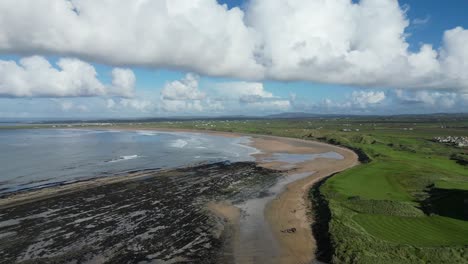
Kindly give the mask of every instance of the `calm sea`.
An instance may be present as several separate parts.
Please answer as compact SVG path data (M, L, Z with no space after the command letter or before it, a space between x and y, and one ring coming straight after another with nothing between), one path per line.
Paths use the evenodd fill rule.
M134 170L178 167L201 163L224 161L253 161L251 154L257 150L244 145L249 139L244 137L238 138L229 138L203 134L175 132L131 131L50 129L13 130L0 130L0 193L4 193L24 189L35 188L97 177L107 177L120 173Z

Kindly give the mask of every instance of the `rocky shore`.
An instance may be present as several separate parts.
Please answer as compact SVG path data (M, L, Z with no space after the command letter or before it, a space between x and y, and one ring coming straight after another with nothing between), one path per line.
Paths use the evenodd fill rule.
M0 263L212 263L227 262L230 249L225 247L223 236L229 235L221 218L210 213L206 208L207 201L226 200L241 201L258 195L258 191L272 184L279 174L273 170L259 167L254 163L223 163L210 164L167 171L145 171L136 178L102 185L54 195L43 199L15 204L14 198L0 208Z

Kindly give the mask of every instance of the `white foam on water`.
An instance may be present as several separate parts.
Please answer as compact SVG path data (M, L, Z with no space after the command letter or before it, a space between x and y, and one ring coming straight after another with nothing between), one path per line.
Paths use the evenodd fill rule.
M116 162L122 161L135 159L141 156L135 155L126 155L124 156L120 156L119 158L108 161L109 162L111 163Z
M170 146L176 148L184 148L188 143L187 141L180 139L178 139L170 143Z
M160 133L148 131L137 131L138 134L144 136L155 136L159 134Z
M245 136L246 137L241 137L232 144L234 144L248 150L248 155L251 156L253 155L262 153L262 151L256 148L251 146L252 141L251 137Z

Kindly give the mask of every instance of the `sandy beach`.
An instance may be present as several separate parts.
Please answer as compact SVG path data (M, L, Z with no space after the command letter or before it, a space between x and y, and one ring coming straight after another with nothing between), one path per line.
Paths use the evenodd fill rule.
M318 142L270 136L252 135L212 131L205 131L174 129L136 129L115 127L119 130L148 130L174 132L184 132L203 133L226 137L237 137L248 136L252 141L248 144L261 152L254 154L257 164L262 167L279 171L283 171L284 179L270 189L270 194L264 197L234 205L228 201L208 204L207 208L218 217L225 220L228 240L225 244L225 259L231 259L236 263L312 263L316 247L311 228L311 220L307 213L312 209L307 197L308 191L313 184L332 174L346 169L358 164L357 155L351 150ZM0 199L0 208L7 208L27 203L33 201L37 201L99 186L118 183L145 177L147 173L143 171L111 177L101 178L27 192L23 192ZM287 155L294 160L286 160L282 158L276 158L277 155ZM328 157L326 153L334 153L341 158Z
M281 245L281 257L278 263L310 263L314 258L314 252L316 248L315 240L312 235L311 225L312 221L308 215L308 211L313 210L307 197L308 191L313 184L328 176L351 167L358 164L358 159L356 154L350 150L317 142L273 137L262 137L258 138L254 138L253 145L266 153L257 156L261 165L269 168L278 169L284 164L279 163L265 162L261 161L263 157L275 152L282 152L303 154L306 153L318 153L332 151L341 154L344 158L340 160L318 158L318 159L295 164L294 171L289 173L310 173L310 176L292 183L287 186L285 191L282 193L268 205L265 213L276 237L279 241ZM296 232L293 233L281 232L295 227Z
M260 256L242 255L246 253L233 250L236 258L236 263L313 263L316 246L312 233L311 226L313 220L308 216L308 212L313 209L307 196L309 189L316 183L326 177L349 168L358 164L358 157L354 152L348 149L319 142L270 136L248 135L252 138L251 145L262 152L254 155L259 165L268 168L278 170L284 170L286 175L291 176L305 173L309 176L288 184L284 190L275 199L268 203L264 213L267 221L271 228L275 237L279 243L279 253L271 256ZM276 153L301 154L322 153L335 152L343 156L343 159L334 159L318 158L293 164L279 161L267 161L270 157ZM239 225L239 211L235 206L227 204L219 204L209 207L228 219L234 225ZM294 228L295 232L286 232ZM238 235L233 238L239 239ZM235 248L236 243L232 243Z

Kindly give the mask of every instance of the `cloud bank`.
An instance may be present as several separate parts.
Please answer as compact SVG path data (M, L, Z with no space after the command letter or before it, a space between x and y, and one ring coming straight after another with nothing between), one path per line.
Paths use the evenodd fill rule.
M266 91L262 83L239 81L235 82L231 81L209 84L204 87L200 87L199 78L196 74L189 73L182 79L166 83L162 90L157 104L163 112L174 113L220 113L226 109L235 112L241 112L250 111L249 114L258 114L262 111L285 111L290 109L290 100L274 96L271 92Z
M92 65L77 59L71 59L67 58L61 59L57 62L57 68L53 67L44 57L37 56L23 58L17 63L13 61L0 60L0 97L77 97L100 96L108 95L115 96L130 97L134 94L135 77L132 70L116 68L112 71L112 85L106 85L97 79L97 74L95 69Z
M410 23L403 8L394 0L362 0L356 3L350 0L251 0L243 12L238 8L229 9L213 0L146 0L137 1L115 0L1 0L0 5L0 54L52 54L78 57L85 60L116 66L142 66L146 67L180 69L212 76L227 76L253 80L269 79L291 81L299 80L350 85L407 88L443 89L466 92L468 88L468 45L468 31L460 27L447 30L442 37L442 45L438 50L424 43L417 52L410 51L405 32Z

